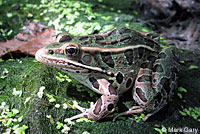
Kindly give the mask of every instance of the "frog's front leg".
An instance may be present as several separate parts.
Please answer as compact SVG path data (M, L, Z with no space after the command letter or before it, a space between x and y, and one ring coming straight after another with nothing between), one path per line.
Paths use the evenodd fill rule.
M114 120L118 117L122 115L134 114L143 113L147 113L147 114L144 119L144 121L148 119L149 117L157 112L163 107L166 105L176 86L177 72L176 65L178 65L177 63L177 59L178 59L175 53L175 48L173 47L169 47L160 52L156 60L154 61L147 61L142 64L135 82L135 85L133 89L133 97L135 101L140 105L138 106L134 106L127 111L120 114L114 118Z
M70 120L78 119L79 118L83 117L87 118L91 120L98 120L113 112L116 105L118 101L118 95L116 91L108 81L104 79L100 79L98 80L97 80L93 83L95 88L97 88L102 94L102 95L95 104L91 105L91 107L89 109L83 108L76 104L72 106L74 106L74 107L82 112L81 114L71 117Z

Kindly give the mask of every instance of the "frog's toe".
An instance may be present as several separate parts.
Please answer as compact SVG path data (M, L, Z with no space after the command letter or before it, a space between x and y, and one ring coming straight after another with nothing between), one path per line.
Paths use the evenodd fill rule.
M88 116L88 113L85 112L74 116L70 118L69 119L69 120L73 120L81 118L84 118Z
M80 106L76 103L73 103L73 108L77 109L83 113L87 110L87 109Z
M139 106L135 106L131 107L128 111L126 111L117 115L113 120L114 121L120 116L125 115L134 114L143 113L144 111L144 109Z
M119 114L113 118L113 122L115 122L118 117L126 114L122 113L121 113Z

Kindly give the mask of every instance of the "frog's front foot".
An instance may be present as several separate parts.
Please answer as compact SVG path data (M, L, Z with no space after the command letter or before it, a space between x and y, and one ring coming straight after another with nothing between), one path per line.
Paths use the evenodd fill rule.
M115 107L117 103L118 99L118 95L114 88L111 85L108 81L104 79L99 79L101 80L97 80L99 86L98 87L102 94L102 95L97 101L95 104L91 103L92 104L89 109L83 108L76 103L73 104L73 107L81 111L82 113L72 117L69 119L72 120L77 119L83 117L87 118L91 120L98 120L103 118L107 115L111 113L115 110Z
M70 118L69 119L69 120L73 120L78 119L83 117L87 117L88 113L86 112L89 110L80 106L75 102L73 102L73 108L77 109L82 112L82 113L74 116Z
M77 109L83 113L74 116L70 118L69 119L69 120L73 120L77 119L82 118L82 117L87 118L91 120L98 120L98 118L97 117L102 115L96 115L95 117L94 113L91 113L92 110L94 106L94 104L95 103L91 102L90 109L84 108L80 106L75 102L73 102L73 108Z
M118 99L118 96L114 95L102 95L95 104L92 103L91 107L89 109L83 108L77 104L73 104L73 107L81 111L83 113L74 116L68 119L73 120L84 117L89 119L92 120L99 120L106 116L107 115L113 112L114 110L114 108Z

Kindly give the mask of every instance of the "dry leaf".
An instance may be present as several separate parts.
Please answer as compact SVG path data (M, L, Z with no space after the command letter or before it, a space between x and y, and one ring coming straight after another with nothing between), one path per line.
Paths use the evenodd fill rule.
M46 26L39 23L30 22L26 27L26 29L16 35L14 39L10 40L8 40L5 42L1 42L0 45L0 57L10 52L15 53L22 53L34 56L37 50L49 44L54 41L51 41L50 38L54 36L54 30L51 26L51 28L44 29L46 28ZM42 30L45 29L44 31Z

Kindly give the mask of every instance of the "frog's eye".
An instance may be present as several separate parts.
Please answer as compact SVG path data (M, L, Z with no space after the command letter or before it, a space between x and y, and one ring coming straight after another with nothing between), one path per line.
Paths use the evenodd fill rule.
M78 52L78 48L74 46L67 46L65 50L65 55L70 56L76 56Z
M54 54L54 51L50 49L48 51L49 54Z

